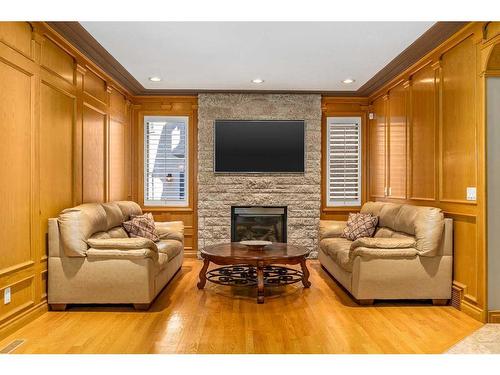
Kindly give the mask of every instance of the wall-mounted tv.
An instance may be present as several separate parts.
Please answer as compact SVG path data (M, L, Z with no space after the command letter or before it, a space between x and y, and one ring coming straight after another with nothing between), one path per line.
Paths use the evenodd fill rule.
M289 121L279 120L215 120L214 171L222 173L303 173L305 168L305 122L301 120L293 120Z

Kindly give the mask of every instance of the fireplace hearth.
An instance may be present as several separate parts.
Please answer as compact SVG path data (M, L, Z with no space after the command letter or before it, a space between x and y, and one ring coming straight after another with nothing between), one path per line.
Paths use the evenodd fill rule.
M274 242L287 242L287 207L278 207L274 206L270 207L242 206L231 206L231 242L238 242L244 240L264 240Z

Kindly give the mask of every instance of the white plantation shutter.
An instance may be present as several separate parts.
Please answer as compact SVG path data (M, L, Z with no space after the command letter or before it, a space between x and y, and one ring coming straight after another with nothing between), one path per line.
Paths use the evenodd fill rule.
M328 117L327 122L327 176L326 180L327 186L327 206L357 206L361 205L361 118L357 117Z
M188 206L188 117L180 116L167 117L163 116L144 116L144 204L151 206Z

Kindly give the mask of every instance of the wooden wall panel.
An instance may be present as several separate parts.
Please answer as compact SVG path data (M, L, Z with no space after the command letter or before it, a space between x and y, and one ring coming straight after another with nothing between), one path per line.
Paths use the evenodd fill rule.
M388 100L388 124L387 128L388 134L388 163L389 167L388 180L388 194L393 198L406 199L406 185L407 163L407 132L406 128L407 124L406 102L407 90L401 83L399 85L390 90Z
M437 100L436 90L435 69L430 65L428 65L413 75L410 88L410 107L411 113L409 116L410 159L411 173L409 187L410 199L427 200L436 200L436 156L437 139L436 134L436 98Z
M102 103L106 103L107 99L107 88L106 81L104 80L91 70L87 69L83 82L84 82L84 92L89 95L96 99Z
M0 198L3 213L0 217L0 235L2 239L2 246L0 252L0 275L32 260L31 231L32 177L34 172L32 168L32 131L34 131L31 115L32 109L32 76L17 66L9 65L0 59L0 124L2 124L2 136L0 140Z
M12 302L6 305L0 302L0 326L15 315L21 313L34 305L35 296L34 285L34 276L30 276L6 286L11 288L11 298ZM0 288L0 293L3 297L4 288Z
M374 114L374 119L370 120L369 139L369 151L370 155L369 160L369 185L370 197L385 197L386 177L386 99L382 97L374 101L372 113Z
M387 124L389 152L388 158L389 172L389 176L388 194L393 198L406 199L406 158L407 154L406 143L406 104L407 88L400 84L389 91Z
M460 280L460 283L466 286L464 292L467 297L475 303L477 300L478 292L477 285L478 287L477 273L478 261L476 252L477 234L477 225L475 217L471 217L456 215L451 216L454 221L454 254L455 258L454 267L454 280Z
M128 156L130 155L129 140L129 133L130 129L128 124L111 119L110 121L109 142L109 201L122 200L126 200L130 199L130 161Z
M106 151L105 147L106 143L105 139L106 135L106 115L92 108L85 106L83 112L83 134L82 138L83 152L82 165L84 186L83 184L83 202L106 202L106 187L105 182L106 178L105 159L105 155Z
M46 38L43 43L41 51L41 65L65 80L70 83L74 83L75 68L74 65L74 58L61 48L54 42L50 39Z
M498 32L491 40L485 39L484 23L471 23L392 81L379 91L371 96L372 110L376 115L382 110L380 105L384 96L389 95L400 82L409 81L409 95L406 120L408 124L408 161L406 171L409 188L409 198L385 197L375 194L377 181L370 180L370 199L375 200L441 207L447 217L454 219L454 261L453 290L460 298L460 309L475 318L483 321L487 319L485 234L486 230L486 185L484 97L485 77L496 72L486 72L489 62L487 57L500 43ZM466 187L477 187L477 198L474 202L466 199ZM369 160L371 168L380 157L376 149L370 149ZM498 29L498 23L492 23L488 28L488 34ZM370 144L377 142L370 138ZM387 142L390 148L390 136Z
M0 204L4 214L0 220L0 234L3 238L3 245L0 249L0 298L5 287L11 287L12 302L6 305L0 303L0 338L8 334L47 310L47 270L46 241L47 219L58 215L61 210L82 203L84 198L89 201L106 199L110 176L116 180L116 185L110 186L112 192L119 191L115 196L127 200L131 190L130 151L130 94L43 23L11 22L0 22L0 122L3 131L0 140ZM118 165L118 174L108 173L108 165ZM118 187L127 186L127 197ZM109 149L107 134L112 131Z
M442 100L441 155L441 182L440 197L441 201L460 202L466 202L466 187L477 187L477 143L475 118L476 114L475 110L476 102L475 90L476 74L476 52L472 37L468 37L442 56Z
M32 30L30 24L26 22L0 22L0 40L10 47L15 49L24 55L28 57L32 57Z
M40 100L40 230L40 242L43 246L43 254L47 254L46 242L48 219L57 216L63 209L73 206L73 145L76 105L75 98L71 95L42 81Z

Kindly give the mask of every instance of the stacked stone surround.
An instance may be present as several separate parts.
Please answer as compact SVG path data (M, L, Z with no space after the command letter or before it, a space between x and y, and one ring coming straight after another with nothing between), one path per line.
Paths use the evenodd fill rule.
M317 256L318 231L320 214L321 176L321 95L310 94L200 94L198 101L198 248L213 244L231 241L231 206L288 206L288 243L306 246L312 251L311 257ZM214 159L213 132L215 119L244 120L306 120L306 170L304 174L215 174L213 168Z

